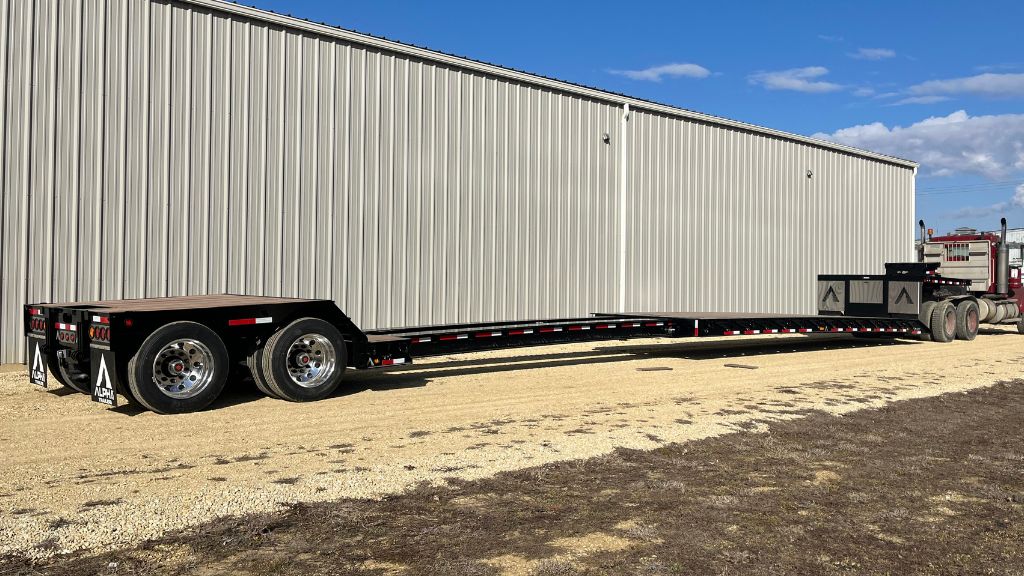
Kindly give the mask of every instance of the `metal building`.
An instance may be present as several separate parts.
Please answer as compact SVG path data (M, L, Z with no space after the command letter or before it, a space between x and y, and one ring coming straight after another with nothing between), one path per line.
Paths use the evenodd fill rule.
M914 163L494 66L215 0L7 0L0 3L0 244L0 361L22 361L21 306L24 302L143 297L222 292L333 298L364 328L488 319L516 319L617 310L813 312L816 273L880 272L884 261L913 259Z

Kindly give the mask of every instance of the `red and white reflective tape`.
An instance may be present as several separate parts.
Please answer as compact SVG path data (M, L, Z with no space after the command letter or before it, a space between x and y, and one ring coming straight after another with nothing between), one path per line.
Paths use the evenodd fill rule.
M407 359L403 358L397 359L386 359L382 360L381 365L383 366L400 365L406 363Z
M770 329L764 332L768 333L775 334L779 332L779 330L777 329Z
M744 330L743 333L745 335L754 335L761 334L761 330Z
M589 326L570 326L568 329L571 331L578 331L589 330L592 328Z
M502 335L502 332L498 331L494 332L482 332L475 334L475 338L479 338L498 337Z
M699 334L699 320L694 319L694 323L693 336L698 338Z
M906 332L909 330L906 328L902 328L901 327L900 332Z
M911 331L911 334L918 335L919 335L923 332L922 331L918 329L915 329Z
M790 328L788 329L780 329L780 331L778 332L785 333L794 333L798 330Z
M109 324L109 317L103 316L92 316L92 322L96 323L105 324Z
M411 343L420 343L429 342L432 340L431 337L415 337L411 339Z
M636 328L641 326L641 323L637 322L631 322L627 323L623 323L622 326L624 328Z
M599 324L594 327L597 329L612 329L616 327L616 325L614 324Z
M256 318L245 318L228 320L228 326L238 326L262 324L269 324L273 321L272 317L260 317Z
M56 328L59 330L76 330L77 326L73 324L60 323L56 323Z
M30 308L29 311L30 315L42 315L42 312L43 313L41 308Z
M813 332L813 329L807 328L800 328L799 327L798 332L802 333L806 333Z
M555 332L559 332L563 331L563 327L549 327L547 328L540 328L538 332L545 333Z
M509 330L508 334L511 336L520 335L526 335L535 333L533 329L516 329L512 330Z
M468 334L459 334L457 335L443 335L439 337L439 340L444 341L459 340L464 339L468 339Z
M664 326L664 322L649 322L645 324L645 325L649 327L657 327Z
M728 336L731 335L740 335L741 333L740 331L730 330L726 330L725 332L724 330L724 335Z

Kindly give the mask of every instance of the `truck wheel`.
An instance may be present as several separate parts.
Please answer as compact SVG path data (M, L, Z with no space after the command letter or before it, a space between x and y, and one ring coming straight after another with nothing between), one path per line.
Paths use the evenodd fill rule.
M128 383L132 395L147 408L161 414L194 412L205 408L219 396L225 386L230 368L228 352L220 337L208 327L194 322L182 321L164 325L148 336L128 365Z
M90 375L88 371L83 372L77 369L77 365L73 368L67 360L62 362L55 352L47 355L47 367L54 379L64 386L83 394L90 394L91 390Z
M991 315L993 311L992 306L989 300L985 298L978 298L979 314L979 318L980 322L987 322Z
M262 367L262 355L264 346L260 346L247 356L246 363L249 369L256 387L265 395L272 398L281 398L268 386Z
M1024 335L1024 318L1023 318L1018 321L1017 326L1018 333Z
M269 337L261 354L262 371L268 387L282 399L296 402L317 400L327 397L336 390L340 383L347 364L347 348L342 334L331 324L318 318L301 318Z
M976 302L969 300L963 300L956 305L956 338L969 341L974 340L978 333L979 321L979 308Z
M930 326L931 337L933 341L940 342L950 342L956 337L956 309L949 301L936 303L932 311Z
M927 327L931 326L931 315L936 303L935 301L927 301L922 303L919 314L919 321ZM931 336L929 330L925 329L919 336L920 340L925 341L931 341Z
M994 309L992 314L989 319L989 322L993 324L997 324L1001 322L1006 316L1007 308L1002 304L993 304Z

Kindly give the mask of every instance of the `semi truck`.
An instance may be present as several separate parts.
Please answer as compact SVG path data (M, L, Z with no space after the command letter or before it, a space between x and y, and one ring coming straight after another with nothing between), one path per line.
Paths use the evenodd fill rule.
M27 304L23 307L29 378L33 384L47 387L51 378L108 406L117 406L121 399L134 406L166 415L203 410L219 397L233 372L244 371L266 396L294 402L315 401L332 395L341 385L346 371L403 366L420 357L571 342L649 338L735 337L780 334L843 334L882 340L924 337L941 342L975 339L982 318L995 323L1019 322L1020 312L1012 279L1001 238L991 253L994 281L979 290L984 282L972 276L961 278L944 273L960 273L958 249L945 249L936 259L926 245L918 262L887 264L883 275L822 275L817 278L817 315L785 315L754 313L628 312L597 312L581 317L447 324L362 331L332 300L222 294L117 300ZM982 307L1003 311L992 318L981 313ZM937 237L928 243L947 243Z

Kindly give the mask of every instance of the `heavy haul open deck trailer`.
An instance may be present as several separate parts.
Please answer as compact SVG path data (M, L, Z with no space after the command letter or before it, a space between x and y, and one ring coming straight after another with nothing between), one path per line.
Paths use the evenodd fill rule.
M48 370L62 384L91 395L93 400L114 406L121 395L129 402L160 413L182 413L203 409L219 396L233 367L246 365L257 386L267 395L291 401L309 401L327 397L337 389L346 368L364 369L408 364L414 357L570 342L651 337L677 338L774 334L846 334L874 338L910 337L938 329L942 340L952 339L956 326L944 321L932 324L919 318L922 302L945 290L963 288L964 282L936 275L934 264L890 265L885 276L819 276L818 284L819 315L807 316L756 314L670 313L596 313L588 317L429 326L363 331L330 300L221 295L26 305L25 314L29 374L32 383L46 387Z

